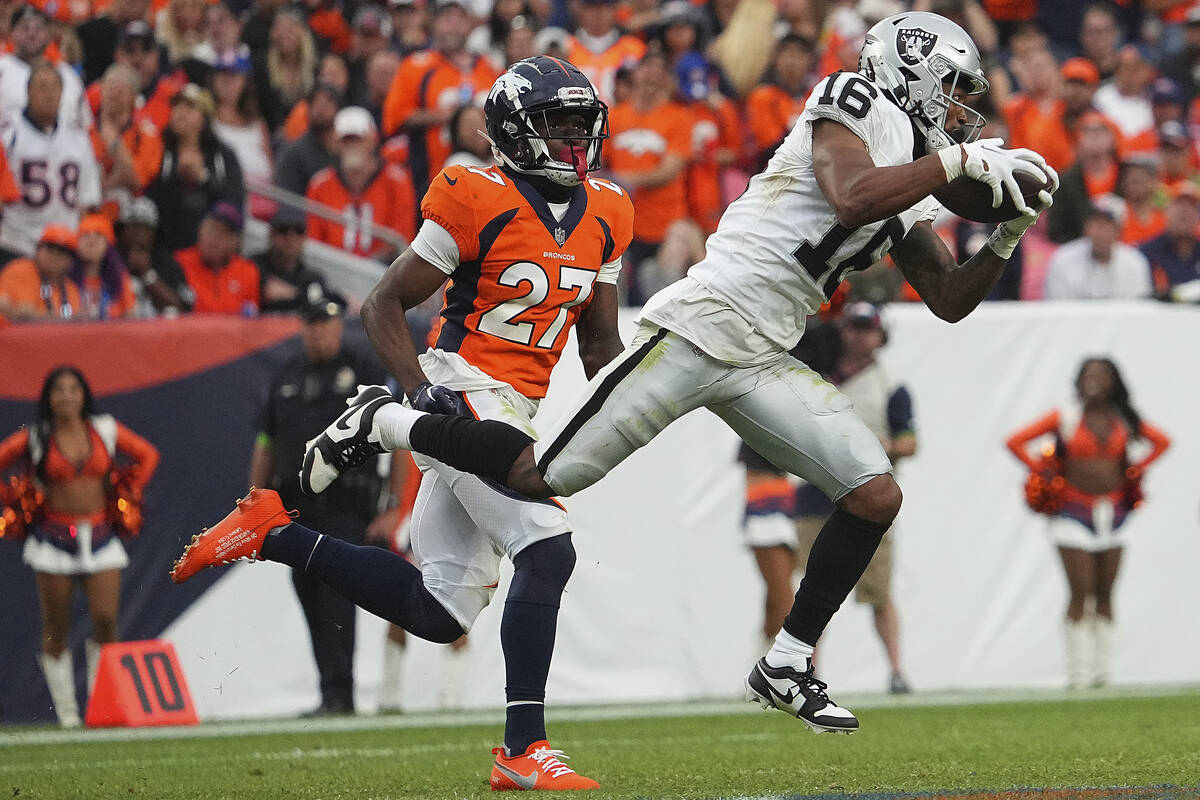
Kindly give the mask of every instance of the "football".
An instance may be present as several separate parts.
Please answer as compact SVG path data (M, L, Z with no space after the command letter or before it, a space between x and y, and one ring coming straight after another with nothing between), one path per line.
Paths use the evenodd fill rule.
M933 193L934 197L951 212L966 219L986 223L998 223L1017 218L1021 215L1010 196L1006 193L999 208L992 208L992 191L986 184L965 176L961 176ZM1028 205L1037 205L1039 191L1049 189L1050 185L1025 172L1015 172L1014 176Z

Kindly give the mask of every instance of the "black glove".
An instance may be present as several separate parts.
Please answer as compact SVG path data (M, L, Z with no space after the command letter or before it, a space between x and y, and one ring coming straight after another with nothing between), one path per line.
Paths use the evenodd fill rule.
M410 396L411 407L422 412L437 414L471 416L469 409L460 394L443 386L426 382L417 386Z

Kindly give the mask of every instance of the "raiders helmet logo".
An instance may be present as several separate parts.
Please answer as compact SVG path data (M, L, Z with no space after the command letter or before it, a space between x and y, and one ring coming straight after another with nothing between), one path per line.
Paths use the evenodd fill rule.
M902 61L907 65L914 66L926 59L930 54L938 39L937 35L918 28L903 28L897 32L897 50Z

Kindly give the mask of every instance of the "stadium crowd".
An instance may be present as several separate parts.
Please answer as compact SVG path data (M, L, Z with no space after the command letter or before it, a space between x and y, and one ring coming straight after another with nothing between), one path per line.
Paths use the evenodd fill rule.
M445 164L491 164L480 108L495 77L510 63L539 52L570 60L589 76L611 109L604 174L631 191L637 216L621 289L624 301L635 306L702 257L705 236L790 130L814 83L829 71L855 69L864 32L878 19L909 7L943 13L964 25L981 48L992 87L979 108L990 121L984 134L1039 151L1064 177L1049 219L1027 237L992 299L1144 298L1200 301L1200 149L1200 1L1088 2L1081 0L780 0L385 0L261 0L5 0L0 3L0 203L0 320L98 319L198 312L294 311L323 276L304 261L305 238L385 264L415 235L423 190ZM875 302L916 298L895 271L882 266L855 283L857 295ZM990 229L944 213L937 227L956 253L972 253ZM243 231L251 218L270 226L266 252L244 253Z

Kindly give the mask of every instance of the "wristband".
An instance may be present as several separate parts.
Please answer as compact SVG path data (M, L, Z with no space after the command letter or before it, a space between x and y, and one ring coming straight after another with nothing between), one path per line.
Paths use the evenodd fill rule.
M963 149L961 145L951 147L947 147L937 151L937 154L941 161L948 183L961 176L963 172Z
M1027 227L1018 226L1015 230L1008 222L999 224L987 240L987 245L995 254L1003 259L1008 260L1027 229Z

